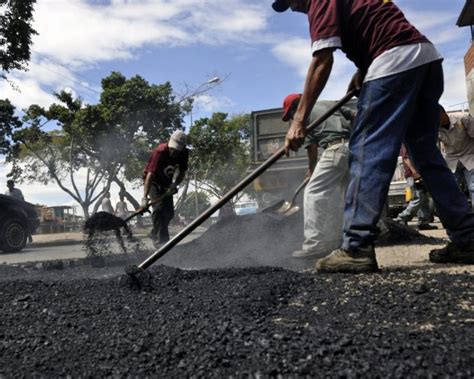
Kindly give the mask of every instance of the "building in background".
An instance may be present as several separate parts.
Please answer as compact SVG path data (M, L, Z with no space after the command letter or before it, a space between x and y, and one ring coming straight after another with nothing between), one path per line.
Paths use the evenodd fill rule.
M40 219L40 225L37 231L37 234L43 234L56 233L71 232L81 230L83 224L84 218L76 214L76 207L68 206L51 206L37 205L37 212Z
M471 33L471 43L469 48L464 58L466 77L467 96L468 98L470 115L474 115L474 43L473 45L474 37L474 0L467 0L458 19L457 24L460 27L465 27L469 26Z

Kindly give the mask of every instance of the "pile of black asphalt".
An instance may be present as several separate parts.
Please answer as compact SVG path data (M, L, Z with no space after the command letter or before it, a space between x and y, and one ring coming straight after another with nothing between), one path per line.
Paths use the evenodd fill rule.
M187 271L163 266L153 267L146 291L138 291L128 285L128 281L101 269L82 266L60 271L48 271L21 276L20 268L8 278L0 269L0 307L1 311L0 342L0 377L216 377L474 377L473 275L468 273L450 274L411 270L389 271L368 275L318 275L269 267Z
M303 222L302 211L287 217L266 213L261 213L253 215L228 217L211 226L203 235L186 244L176 246L159 261L166 265L182 268L214 268L271 266L294 270L300 270L310 268L314 266L315 256L308 259L296 259L291 257L291 251L302 249L303 235ZM387 246L417 244L443 244L444 240L423 235L411 227L403 225L387 218L383 219L386 228L377 241L377 246Z

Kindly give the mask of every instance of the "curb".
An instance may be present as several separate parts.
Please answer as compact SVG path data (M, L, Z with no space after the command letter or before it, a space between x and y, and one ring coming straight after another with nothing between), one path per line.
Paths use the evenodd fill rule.
M85 239L61 239L63 240L58 240L39 242L33 242L26 245L27 248L36 248L34 247L41 248L48 247L65 246L78 245L84 243ZM149 238L147 234L138 234L133 236L141 240ZM189 234L192 235L198 233L203 233L197 229ZM177 231L176 233L171 233L171 239L175 235L181 231Z
M68 239L64 239L62 240L58 240L39 242L33 242L26 245L26 247L31 248L36 248L34 247L42 248L47 247L66 246L83 244L85 241L85 239L78 240ZM145 235L144 235L136 235L135 237L139 239L145 239L149 237Z

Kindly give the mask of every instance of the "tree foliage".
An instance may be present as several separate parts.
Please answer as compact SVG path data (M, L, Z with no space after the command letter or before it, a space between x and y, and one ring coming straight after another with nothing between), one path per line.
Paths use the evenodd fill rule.
M30 106L25 112L23 119L24 127L13 134L13 138L16 144L14 149L10 153L8 159L13 162L12 174L18 181L37 182L47 185L54 183L80 204L86 218L89 216L89 207L103 195L109 188L112 180L106 168L93 157L89 156L82 148L81 135L74 133L72 125L83 111L81 99L74 99L70 93L62 92L55 95L60 102L52 104L47 110L37 105ZM86 178L82 188L77 179L78 173L83 168ZM48 132L43 129L46 124L52 124L57 127L53 130ZM106 184L102 186L104 179Z
M192 147L192 152L190 160L190 168L201 184L201 189L206 191L215 196L220 197L233 187L240 179L244 177L250 161L249 150L249 125L250 119L249 115L238 115L228 119L227 113L215 113L209 118L203 118L196 121L189 131L189 141Z
M30 59L30 48L32 36L37 33L32 27L34 5L37 0L0 0L0 37L0 62L2 70L1 78L6 78L6 74L15 69L22 70L26 70L26 66Z
M115 72L102 80L102 93L98 104L84 104L69 93L63 92L56 94L58 102L45 109L37 105L32 105L27 109L23 120L24 128L13 134L17 144L15 152L11 154L15 163L14 168L15 177L33 181L35 170L41 170L38 179L45 184L52 180L79 203L86 214L91 203L96 201L94 211L98 209L98 204L101 199L100 195L108 191L111 182L115 182L119 185L121 193L137 208L139 204L127 190L125 183L141 178L144 166L152 149L158 143L167 139L172 131L182 126L182 107L174 101L173 91L169 82L159 85L149 83L138 75L128 79L119 73ZM74 179L74 173L81 169L87 170L87 181L84 189L79 190ZM45 124L56 125L56 132L44 132ZM105 185L99 191L99 184L105 180ZM64 183L67 177L71 185L67 187Z
M22 123L18 116L15 115L15 108L8 99L3 99L5 100L0 100L0 155L5 155L10 151L11 145L11 138L14 131L22 126Z
M187 196L179 210L179 214L187 219L194 219L198 215L202 213L209 208L211 204L209 199L209 195L203 191L194 191L187 194Z

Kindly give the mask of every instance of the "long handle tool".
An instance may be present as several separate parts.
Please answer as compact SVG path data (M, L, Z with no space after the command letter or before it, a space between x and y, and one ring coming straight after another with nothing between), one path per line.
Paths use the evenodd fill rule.
M139 209L126 218L124 221L127 222L135 217L139 215L143 215L144 213L149 211L149 208L162 202L166 197L171 196L176 192L173 193L169 191L165 192L165 193L150 201L146 206Z
M125 269L126 274L133 276L145 270L175 246L199 226L243 189L248 185L277 161L285 154L285 148L281 147L270 157L251 173L230 190L215 204L206 210L191 223L159 249L137 266L130 266ZM321 124L350 100L355 95L356 91L351 89L345 96L318 119L307 126L306 130L310 132Z

